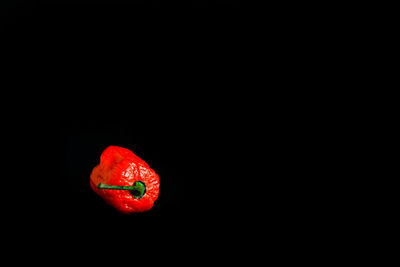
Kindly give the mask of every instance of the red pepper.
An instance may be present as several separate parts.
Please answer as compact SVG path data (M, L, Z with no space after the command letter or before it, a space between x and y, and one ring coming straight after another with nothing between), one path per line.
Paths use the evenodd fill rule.
M147 211L151 209L159 194L159 177L154 170L149 167L147 163L142 160L131 151L121 147L113 146L109 146L102 153L100 159L100 164L95 167L90 176L90 185L93 190L104 199L107 203L115 208L122 213L127 214Z

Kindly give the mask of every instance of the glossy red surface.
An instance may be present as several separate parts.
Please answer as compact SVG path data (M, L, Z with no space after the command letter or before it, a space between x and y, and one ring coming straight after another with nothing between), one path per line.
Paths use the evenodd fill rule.
M102 152L100 159L100 164L94 167L90 176L90 187L109 204L115 208L120 212L126 214L147 211L151 209L159 194L159 185L160 187L159 177L154 170L149 167L147 163L142 160L131 151L121 147L113 146L109 146ZM137 181L141 181L145 183L146 187L146 192L142 198L138 199L133 197L129 190L100 189L96 186L100 183L111 185L132 186Z

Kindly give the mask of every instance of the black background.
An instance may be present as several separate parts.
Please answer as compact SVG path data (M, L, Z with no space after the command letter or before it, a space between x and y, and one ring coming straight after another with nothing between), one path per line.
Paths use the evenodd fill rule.
M265 212L259 204L265 195L257 194L265 174L256 170L266 158L263 139L265 123L259 118L264 114L261 93L247 88L253 87L251 75L247 73L248 48L241 47L246 41L246 32L241 20L234 14L221 17L212 12L152 11L127 7L89 5L83 8L72 5L52 6L20 3L15 9L11 7L3 25L2 37L5 41L4 84L9 92L3 99L5 134L4 151L10 151L7 158L11 161L8 166L13 178L6 181L18 190L8 190L5 199L12 199L7 222L15 234L10 241L10 248L27 248L30 259L49 261L53 258L71 263L82 261L101 263L123 261L136 264L150 264L160 260L165 264L187 264L187 260L206 264L211 259L223 261L234 250L247 251L250 238L261 235L256 226L262 225ZM117 145L130 149L149 164L160 175L160 195L151 211L128 216L119 214L92 191L89 185L90 171L98 164L101 152L109 145ZM236 260L249 261L253 257L247 253L237 255ZM271 125L275 123L271 116L267 123Z
M42 263L95 264L117 265L122 264L219 264L235 263L250 264L268 261L311 259L330 251L324 244L339 240L358 206L346 203L347 183L357 173L345 171L356 156L346 150L343 140L353 143L359 138L350 131L362 112L350 117L345 108L360 100L346 92L339 94L336 88L346 88L347 83L339 78L346 63L340 51L324 45L332 42L332 37L320 38L327 29L322 27L307 35L305 31L320 21L313 21L306 27L292 19L286 5L276 17L263 14L245 14L237 9L182 9L193 6L193 2L160 4L158 9L142 8L157 5L155 1L125 5L90 4L86 5L66 4L56 5L39 2L3 2L1 10L2 154L2 218L6 247L14 261L25 260ZM89 187L90 172L98 163L100 154L109 145L119 145L130 149L148 163L160 176L160 195L153 209L146 213L127 216L119 214L103 202ZM200 6L211 7L211 1L196 2ZM294 13L304 16L295 6L291 6ZM343 237L338 247L348 244ZM233 1L228 7L239 7Z
M187 6L174 3L176 8L148 9L133 5L52 5L21 3L3 10L7 15L2 17L3 65L2 125L3 135L2 152L6 157L3 183L4 222L11 233L7 247L19 254L22 249L29 260L48 261L51 265L54 259L68 263L147 264L198 264L224 263L228 260L244 264L256 263L260 256L289 258L286 252L291 248L299 251L310 238L310 232L317 231L327 221L334 221L332 214L324 215L329 206L322 201L330 186L324 184L335 180L334 168L327 168L323 154L336 139L327 137L326 133L345 134L335 130L328 113L321 112L329 103L330 96L300 90L305 87L323 87L335 80L308 68L300 46L292 46L296 39L285 41L286 31L279 31L279 20L273 22L272 27L278 29L278 34L258 28L257 16L244 15L236 10L182 10ZM98 164L101 153L110 144L130 149L149 164L160 175L160 195L151 211L127 216L118 213L91 190L89 183L90 171ZM260 41L266 36L272 37L268 46Z

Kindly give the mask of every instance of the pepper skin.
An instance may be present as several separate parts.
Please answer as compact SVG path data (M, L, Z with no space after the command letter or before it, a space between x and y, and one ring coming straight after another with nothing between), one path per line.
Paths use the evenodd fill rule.
M154 170L149 167L147 163L142 160L131 151L122 147L114 146L109 146L102 152L100 159L100 164L94 167L90 176L90 187L110 205L115 208L121 213L128 214L147 211L151 209L159 194L159 177ZM132 187L139 184L142 185L144 184L145 190L139 195L132 190L101 189L104 184L108 186L102 188L108 188L122 186L126 186L123 188Z

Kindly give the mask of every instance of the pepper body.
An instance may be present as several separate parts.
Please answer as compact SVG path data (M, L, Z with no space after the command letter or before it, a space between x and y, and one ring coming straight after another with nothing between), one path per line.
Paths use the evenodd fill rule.
M127 214L147 211L151 209L159 194L159 185L160 187L159 177L149 165L131 151L125 148L114 146L108 146L103 152L100 157L100 164L94 167L90 176L90 187L109 204L115 208L121 213ZM134 195L130 190L122 190L104 189L98 188L99 184L104 184L116 186L133 186L136 182L141 182L145 184L145 193L139 198Z

